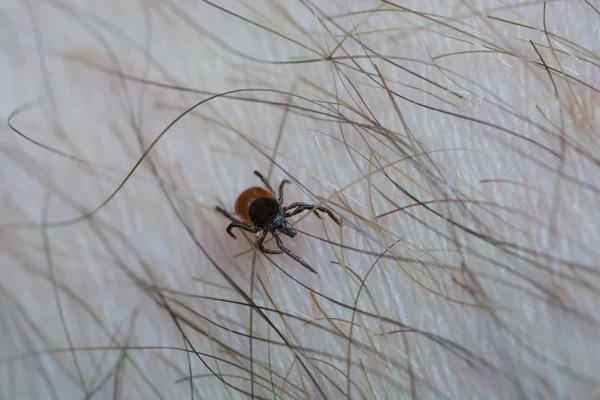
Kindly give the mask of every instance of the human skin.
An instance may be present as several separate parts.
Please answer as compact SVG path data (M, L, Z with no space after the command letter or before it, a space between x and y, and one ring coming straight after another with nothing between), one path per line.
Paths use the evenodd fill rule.
M25 2L3 0L0 116L12 125L3 127L0 166L2 194L0 257L0 399L157 398L299 398L359 399L600 398L600 365L599 166L600 14L591 2L399 1L169 2L155 1ZM253 170L266 174L275 188L286 177L285 202L321 202L343 219L341 228L327 218L290 218L300 234L283 242L319 272L315 275L285 255L264 255L254 251L255 235L236 230L237 241L225 233L229 221L214 210L218 204L231 211L239 192L260 183Z

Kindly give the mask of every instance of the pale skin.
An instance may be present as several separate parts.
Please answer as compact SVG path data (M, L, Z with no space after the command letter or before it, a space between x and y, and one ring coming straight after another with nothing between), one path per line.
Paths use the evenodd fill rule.
M0 399L76 398L167 399L316 398L388 399L402 398L598 398L599 392L600 210L600 143L599 7L587 2L392 2L263 2L169 3L160 1L67 3L3 1L2 45L0 115L12 124L3 128L0 166L2 182L0 260ZM231 221L215 211L217 205L231 213L238 194L260 183L252 171L261 170L275 189L286 178L285 203L312 203L332 210L342 223L304 213L288 218L299 233L294 237L279 236L283 244L317 271L315 275L284 254L259 253L256 234L235 229L236 241L225 232ZM278 244L268 238L260 244L275 250Z

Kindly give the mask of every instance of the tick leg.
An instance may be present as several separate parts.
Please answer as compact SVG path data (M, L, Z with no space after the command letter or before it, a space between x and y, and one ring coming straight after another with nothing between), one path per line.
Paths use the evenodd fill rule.
M337 224L341 226L339 219L334 215L332 211L325 207L319 206L318 208L317 206L299 202L296 202L284 208L284 217L287 218L298 214L307 210L314 210L316 215L319 216L317 210L325 213ZM296 210L289 211L294 208Z
M287 218L298 214L307 210L308 209L302 206L298 206L296 202L293 204L284 208L284 217ZM314 212L316 216L320 218L320 216L316 210ZM296 208L295 210L291 211L290 210L294 208Z
M282 251L295 260L303 266L312 272L318 275L317 271L304 261L298 256L296 255L284 246L283 243L278 235L274 232L272 232L273 236L274 236L278 246Z
M218 206L216 206L215 209L233 222L240 223L242 223L243 222L239 220L222 208Z
M281 181L279 188L279 201L282 205L283 203L283 191L285 184L289 184L291 183L289 180L285 179Z
M269 231L263 231L263 232L258 239L257 244L258 247L261 252L268 254L280 254L283 252L276 250L266 249L263 244L264 241L268 232Z
M268 181L260 172L255 170L254 173L265 185L270 191L274 196L275 194L275 192Z
M236 239L236 236L232 233L232 229L235 228L239 228L252 233L255 233L261 230L258 228L254 228L246 224L238 222L232 222L227 228L226 230L229 235L235 239Z

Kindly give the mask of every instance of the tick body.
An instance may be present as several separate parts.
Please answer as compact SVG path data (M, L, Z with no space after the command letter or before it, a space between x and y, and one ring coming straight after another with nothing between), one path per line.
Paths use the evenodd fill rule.
M274 194L260 187L251 187L240 194L235 204L235 211L245 223L263 229L270 229L273 225L278 226L284 222L282 204L275 198Z
M227 228L227 233L235 239L232 229L237 228L254 233L260 233L257 240L257 246L260 251L267 254L278 254L285 253L312 272L317 273L314 269L299 257L284 246L282 241L278 234L281 233L294 238L298 232L287 222L287 218L301 213L308 210L312 210L319 217L318 211L324 212L340 226L340 222L332 211L325 207L298 202L283 207L283 189L288 180L283 180L279 187L279 197L277 198L275 192L265 177L257 171L253 171L257 175L269 190L259 187L252 187L247 189L239 195L235 203L235 212L242 220L236 218L220 207L215 208L233 222ZM268 233L273 235L280 250L271 250L264 247L263 243Z

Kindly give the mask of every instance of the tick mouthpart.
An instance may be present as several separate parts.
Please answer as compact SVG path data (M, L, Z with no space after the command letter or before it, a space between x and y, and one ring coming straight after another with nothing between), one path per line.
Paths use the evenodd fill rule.
M280 229L280 231L288 236L292 237L292 238L296 236L297 232L290 223L286 222L285 221L283 225Z

